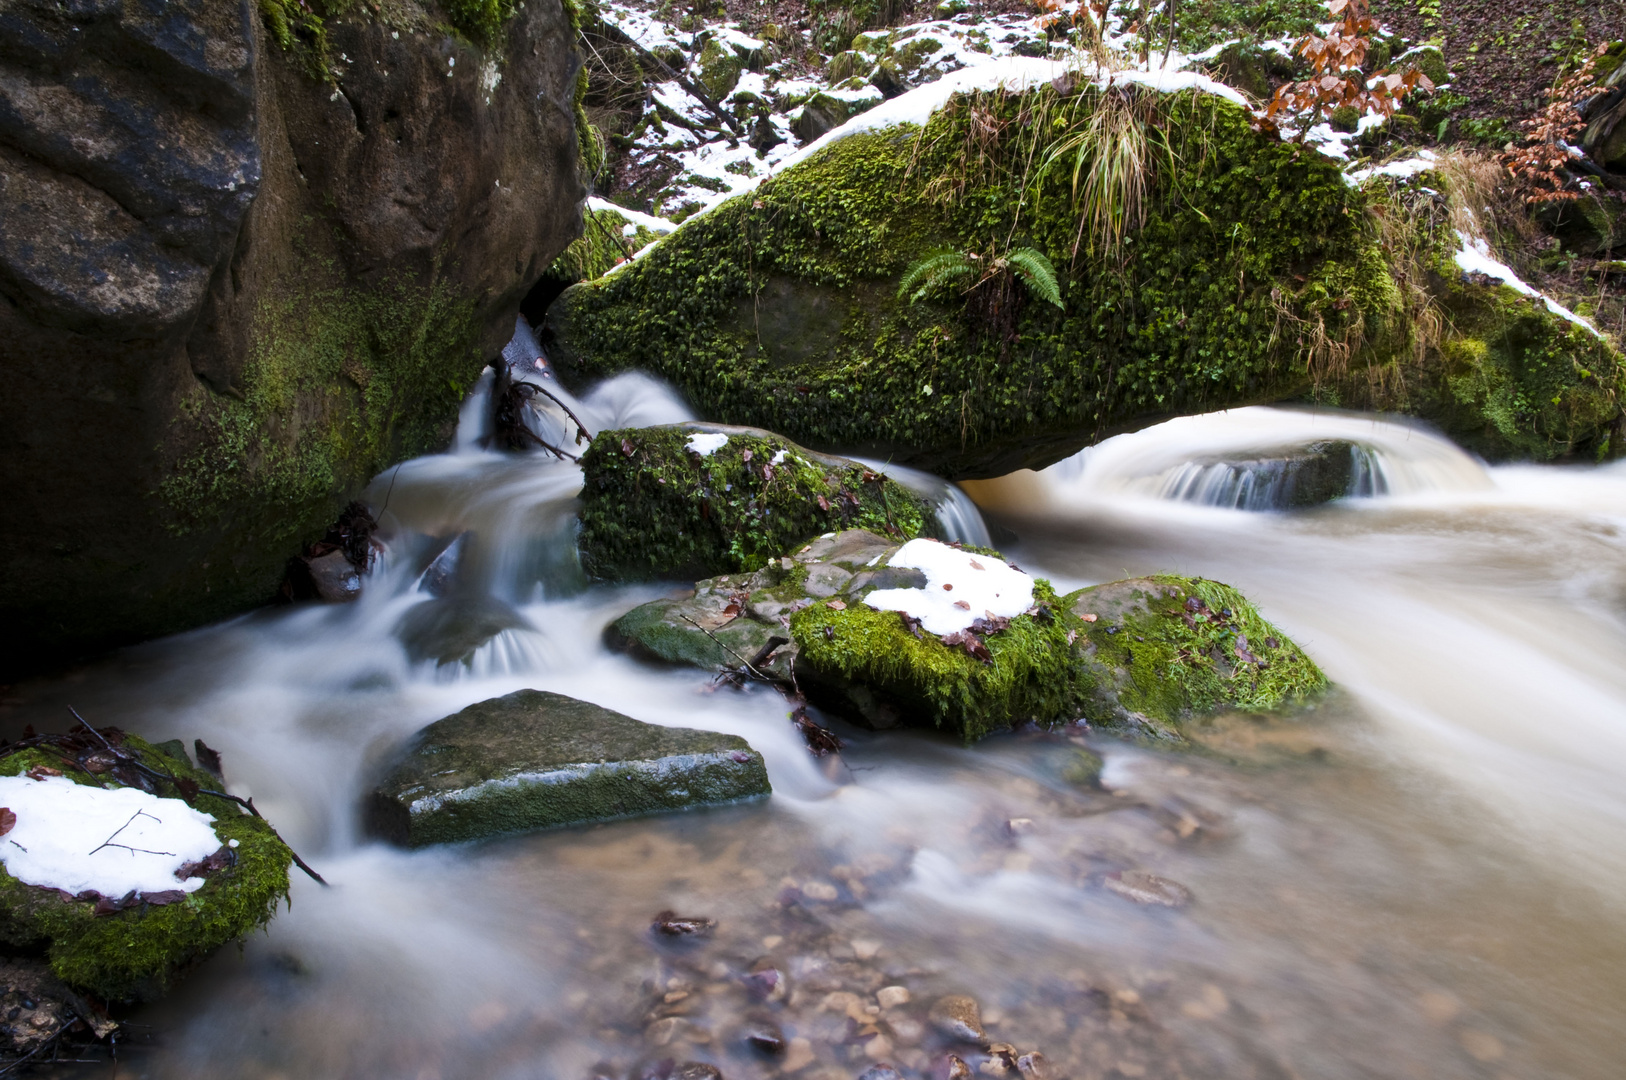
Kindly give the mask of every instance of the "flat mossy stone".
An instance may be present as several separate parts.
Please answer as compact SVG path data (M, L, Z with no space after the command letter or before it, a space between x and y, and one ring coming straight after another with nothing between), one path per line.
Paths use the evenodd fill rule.
M738 669L749 660L761 675L792 684L796 649L789 630L791 615L819 598L830 598L854 590L919 587L925 580L919 571L870 565L899 546L893 541L866 530L853 529L815 539L791 555L772 560L762 569L749 574L724 575L699 581L687 595L663 598L638 606L610 624L604 637L610 648L647 660L717 671ZM755 659L777 639L779 643L763 661Z
M906 540L926 532L934 518L921 498L896 482L854 461L811 451L773 433L759 429L698 422L599 433L583 457L582 526L578 541L583 566L594 578L632 580L660 577L693 578L758 570L791 547L826 532L862 527ZM689 447L696 436L727 439L704 454Z
M648 724L599 706L546 691L524 690L472 705L421 730L370 797L365 813L370 831L384 838L411 847L476 840L579 823L675 811L766 796L772 792L762 757L738 736Z
M95 915L96 901L71 898L57 890L25 884L0 870L0 944L15 950L44 951L53 973L67 985L109 1001L152 1000L162 995L179 975L225 944L267 924L288 892L292 853L268 823L226 800L199 793L190 804L215 818L213 829L223 845L236 841L233 864L206 875L206 883L179 902L161 905L143 904L107 915ZM183 752L169 754L133 735L124 734L122 746L139 754L147 765L207 789L218 789L218 778L192 766ZM117 781L65 767L60 756L31 748L0 758L0 776L18 776L39 765L60 770L74 782L91 786L114 786ZM158 783L160 798L181 798L180 791L167 781Z
M1266 712L1312 700L1328 687L1326 677L1293 641L1261 617L1255 607L1233 587L1204 579L1162 575L1111 582L1071 593L1063 601L1081 629L1074 649L1089 672L1092 692L1084 715L1092 722L1160 741L1183 741L1178 727L1190 718L1227 709Z

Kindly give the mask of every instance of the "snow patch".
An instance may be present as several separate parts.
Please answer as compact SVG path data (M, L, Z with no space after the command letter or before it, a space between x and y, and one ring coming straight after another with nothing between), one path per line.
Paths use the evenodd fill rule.
M160 798L135 788L101 789L56 776L37 781L24 776L0 777L0 803L16 815L15 825L0 841L0 861L9 875L23 883L77 894L89 890L117 899L133 892L195 891L206 883L202 876L179 881L174 874L186 863L202 861L222 846L211 824L215 819L174 798Z
M686 444L686 449L702 457L708 457L728 443L729 436L722 433L696 433L690 437Z
M945 635L969 628L976 619L991 615L1010 619L1032 607L1034 579L997 558L974 554L933 540L917 539L904 544L889 560L889 566L917 569L926 574L926 588L876 590L868 595L863 602L880 611L900 611L919 619L924 630L935 635Z
M678 228L676 224L666 219L624 207L599 197L588 197L587 206L588 211L614 211L635 227L642 227L661 234L669 233Z
M1552 313L1587 329L1601 338L1603 334L1592 324L1526 283L1510 268L1492 256L1487 242L1481 238L1472 238L1460 230L1456 233L1462 246L1454 257L1457 266L1466 273L1481 273L1502 283L1527 296L1541 299Z

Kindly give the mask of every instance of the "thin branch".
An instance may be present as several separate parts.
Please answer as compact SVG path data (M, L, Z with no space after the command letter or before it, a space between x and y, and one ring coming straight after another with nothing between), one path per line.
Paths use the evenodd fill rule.
M162 825L162 819L138 809L123 826L117 830L104 842L87 854L93 855L104 848L111 847L123 848L134 853L140 852L174 857L177 853L153 851L149 849L141 849L122 844L114 844L113 840L139 817L146 816Z
M773 682L777 681L765 675L752 665L751 661L747 660L699 623L685 613L682 617L704 633L720 647L739 660L745 669L758 679L765 682Z

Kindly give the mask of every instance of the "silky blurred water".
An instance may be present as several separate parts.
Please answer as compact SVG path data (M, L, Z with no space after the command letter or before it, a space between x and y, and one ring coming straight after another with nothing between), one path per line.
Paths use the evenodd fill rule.
M118 1073L158 1077L662 1077L684 1062L714 1063L726 1077L855 1077L876 1060L925 1077L951 1048L926 1022L929 1004L945 992L976 996L994 1042L1044 1054L1050 1077L1618 1077L1620 1010L1626 996L1626 664L1626 472L1622 468L1486 467L1425 429L1362 416L1255 409L1184 420L1113 439L1049 470L964 485L1018 564L1067 588L1153 571L1199 574L1237 585L1321 664L1339 688L1320 709L1287 718L1229 717L1204 728L1192 753L1151 753L1078 728L1010 733L966 749L927 732L865 733L828 720L849 743L836 762L810 757L773 691L715 689L703 673L646 667L601 646L606 623L674 586L589 587L573 561L574 464L482 451L473 407L455 453L412 461L374 482L386 547L359 603L272 610L121 653L60 678L9 688L4 725L58 726L66 707L158 739L200 737L223 753L231 788L256 803L334 887L293 879L293 903L262 933L210 960L167 1001L134 1013L148 1044L127 1050ZM395 851L358 835L356 805L376 767L417 728L471 703L526 686L574 695L651 722L739 733L765 755L775 795L761 803L416 852ZM1190 462L1331 439L1364 447L1387 493L1290 513L1255 513L1168 498L1166 476ZM441 546L464 533L460 582L522 617L464 665L411 661L396 631L407 611L436 601L419 577ZM592 428L683 419L683 406L657 383L632 377L570 402ZM1123 871L1148 871L1190 890L1188 908L1141 906L1103 886ZM718 919L716 937L683 949L650 935L650 917L667 908ZM746 1027L773 1022L790 1051L766 1057L740 1041ZM760 1001L742 977L769 965L784 975L780 996ZM1083 746L1107 759L1102 790L1076 782ZM944 496L965 529L984 527L960 496ZM1000 1075L992 1058L960 1046L980 1075Z

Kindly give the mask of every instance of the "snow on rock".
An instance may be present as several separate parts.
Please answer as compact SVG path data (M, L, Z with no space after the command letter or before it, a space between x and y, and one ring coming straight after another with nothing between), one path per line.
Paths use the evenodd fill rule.
M592 211L612 211L620 215L630 224L635 227L642 227L661 234L670 233L676 229L676 224L666 219L627 208L593 195L587 201L587 210Z
M0 804L16 815L15 826L0 839L0 860L9 875L23 883L77 893L89 890L111 897L176 890L192 892L206 884L202 876L179 881L174 874L186 863L202 861L222 846L213 828L214 818L174 798L160 798L135 788L101 789L58 777L34 780L24 776L0 777Z
M924 630L938 636L968 629L976 619L991 616L1012 618L1032 607L1034 579L997 558L975 554L929 539L915 539L902 546L889 560L889 566L917 569L926 574L926 588L876 590L865 597L864 603L877 610L902 612L919 619Z
M729 436L722 433L698 433L691 436L686 445L686 449L702 457L708 457L728 443Z
M1466 273L1481 273L1506 285L1527 296L1541 299L1552 313L1587 329L1602 338L1601 332L1589 322L1526 283L1510 268L1492 256L1487 242L1481 238L1473 238L1459 230L1457 235L1462 247L1454 256L1456 265Z
M1439 158L1432 152L1424 148L1414 157L1393 161L1383 165L1358 169L1348 172L1347 177L1352 183L1358 184L1377 176L1384 176L1402 179L1408 179L1421 173L1437 167Z

